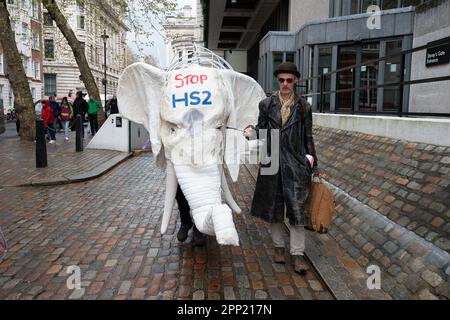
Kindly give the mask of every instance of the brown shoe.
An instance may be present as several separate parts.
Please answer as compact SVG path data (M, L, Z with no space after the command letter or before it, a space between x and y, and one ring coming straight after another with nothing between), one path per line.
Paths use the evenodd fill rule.
M305 259L303 255L295 255L294 257L293 255L294 268L295 272L296 272L301 275L307 274L306 273L308 269L309 271L309 266Z
M275 247L274 261L275 263L284 264L285 262L285 256L284 258L285 248L283 247Z

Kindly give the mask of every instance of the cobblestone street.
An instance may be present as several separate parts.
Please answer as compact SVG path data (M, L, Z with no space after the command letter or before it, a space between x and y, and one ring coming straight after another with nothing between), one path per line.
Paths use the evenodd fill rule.
M273 250L267 225L248 215L253 189L250 173L241 169L236 200L243 210L242 215L234 215L241 242L241 247L219 247L214 237L209 237L206 247L192 247L190 243L191 233L186 243L179 243L175 237L179 227L178 210L174 212L166 235L161 236L159 232L161 215L164 203L165 183L165 172L156 167L149 153L126 161L102 177L88 182L46 187L0 187L0 222L11 249L0 264L0 299L274 299L334 299L314 272L310 271L304 276L297 275L290 264L278 265L273 263ZM69 275L68 266L80 266L82 290L69 290L66 284Z

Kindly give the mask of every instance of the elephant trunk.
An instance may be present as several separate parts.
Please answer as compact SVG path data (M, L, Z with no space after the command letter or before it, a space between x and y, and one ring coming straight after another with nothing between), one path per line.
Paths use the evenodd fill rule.
M203 233L210 235L215 235L219 244L239 246L239 238L234 223L231 210L226 204L222 204L221 193L221 174L218 165L214 164L209 166L198 168L190 166L177 165L174 167L179 184L191 208L194 222L198 230Z

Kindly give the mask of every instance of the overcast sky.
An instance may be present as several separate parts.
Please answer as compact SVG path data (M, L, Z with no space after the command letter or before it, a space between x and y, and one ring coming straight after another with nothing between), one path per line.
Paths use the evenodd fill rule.
M144 52L146 55L150 54L156 58L160 67L164 68L167 62L165 55L166 55L165 50L164 38L161 36L166 36L163 30L160 32L154 31L151 39L155 44L152 46L148 46L144 47ZM177 0L178 8L179 10L185 5L190 5L193 9L192 13L196 13L196 0ZM128 44L133 51L138 52L137 48L134 42L135 38L134 33L130 32L127 34ZM155 23L155 27L161 30L162 26L157 23L157 19L153 19L154 23ZM150 29L154 28L150 25L146 26Z

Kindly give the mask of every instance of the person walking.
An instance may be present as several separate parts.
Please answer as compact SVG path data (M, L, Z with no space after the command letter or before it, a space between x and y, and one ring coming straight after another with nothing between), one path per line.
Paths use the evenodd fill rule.
M48 139L50 144L56 143L55 142L56 138L55 137L55 129L54 127L55 123L55 119L53 111L50 107L49 101L44 99L43 103L42 114L42 119L43 119L47 134L47 141Z
M294 89L300 76L295 64L290 62L280 63L274 74L279 84L279 90L260 102L258 123L255 127L250 125L245 128L243 133L246 138L258 138L262 129L269 130L266 141L267 153L272 159L278 156L279 164L275 174L268 174L262 173L262 169L268 169L275 161L260 166L250 213L254 216L262 219L270 223L271 235L275 249L274 262L279 263L285 263L285 246L283 234L285 217L289 220L290 238L290 251L295 271L303 276L309 268L304 257L305 247L305 230L304 226L308 224L308 215L307 202L310 191L312 173L319 174L315 149L312 132L312 113L310 104L302 97L295 93ZM272 144L271 134L279 133L279 145Z
M183 242L187 239L189 230L194 226L192 242L194 246L204 246L206 239L206 235L202 234L196 227L192 221L190 213L190 207L179 185L178 186L176 194L176 199L180 213L181 226L177 234L178 241Z
M88 114L90 126L91 135L94 136L97 131L98 133L98 123L97 114L101 107L100 103L96 100L94 98L92 94L91 93L88 103L89 108L88 109Z
M68 101L67 97L62 98L61 107L61 112L60 117L63 125L64 131L64 136L65 142L69 140L68 134L69 136L69 123L71 119L73 116L73 111L72 107Z
M78 91L76 94L76 98L73 105L73 113L75 121L73 123L71 128L75 128L76 123L77 115L80 115L81 117L82 136L84 137L84 130L83 121L87 112L88 112L89 106L88 104L83 97L85 96L82 91Z
M58 131L58 132L63 129L63 125L61 120L60 118L61 108L57 101L56 101L54 96L50 96L49 99L50 108L52 109L55 118L55 122L54 127L56 132L57 129ZM59 125L59 129L58 129L58 125Z
M118 105L117 100L117 99L116 95L113 95L113 96L109 103L109 108L110 114L115 114L119 113Z

